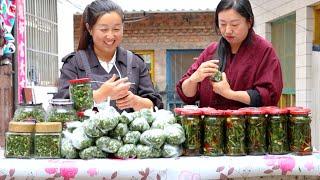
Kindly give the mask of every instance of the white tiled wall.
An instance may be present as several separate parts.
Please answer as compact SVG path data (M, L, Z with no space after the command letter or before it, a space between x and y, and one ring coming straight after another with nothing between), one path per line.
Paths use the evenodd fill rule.
M252 4L256 22L255 31L269 40L271 40L271 33L270 22L274 21L282 17L295 13L296 15L296 105L308 107L312 109L312 129L313 145L318 149L320 149L320 107L320 95L318 95L320 91L319 78L320 80L320 52L312 52L312 47L314 19L312 6L317 3L320 3L320 0L251 0L251 4Z

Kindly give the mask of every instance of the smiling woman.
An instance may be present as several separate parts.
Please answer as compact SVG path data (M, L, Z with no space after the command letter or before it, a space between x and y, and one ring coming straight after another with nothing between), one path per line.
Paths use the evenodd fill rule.
M122 9L111 0L96 0L87 6L83 12L80 30L80 38L77 52L67 55L63 60L64 64L61 70L61 74L59 82L59 90L54 98L69 98L69 81L73 79L83 78L87 77L91 79L93 90L93 98L96 103L101 103L109 98L112 100L111 105L115 107L120 112L124 110L131 112L131 111L154 107L162 108L162 103L160 95L156 93L152 84L146 64L137 56L119 46L123 37L123 27L124 15Z

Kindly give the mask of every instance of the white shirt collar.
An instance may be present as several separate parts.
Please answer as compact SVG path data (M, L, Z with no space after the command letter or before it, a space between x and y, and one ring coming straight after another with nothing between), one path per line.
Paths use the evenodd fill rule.
M103 61L99 59L99 61L101 65L106 71L106 72L110 73L110 72L112 69L115 63L116 59L117 50L116 50L111 60L108 62Z

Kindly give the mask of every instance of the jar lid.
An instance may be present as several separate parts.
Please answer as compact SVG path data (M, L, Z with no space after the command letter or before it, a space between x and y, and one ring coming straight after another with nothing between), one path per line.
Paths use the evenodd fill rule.
M268 112L266 110L257 108L255 109L248 109L246 114L251 115L260 115L265 114Z
M229 116L233 115L238 116L244 115L247 113L245 111L239 110L225 110L224 113L225 115Z
M69 83L72 84L81 84L90 82L92 80L89 78L82 78L80 79L75 79L69 80Z
M42 103L32 104L34 103L20 103L19 106L26 107L31 107L42 106Z
M294 109L290 110L290 114L295 115L308 115L311 111L312 110L308 108L304 108L300 109L302 108L296 108L298 109Z
M34 131L35 123L33 122L20 122L10 121L9 124L9 129L8 127L9 132L32 132Z
M282 114L287 114L288 112L288 110L284 108L285 109L275 108L271 108L267 110L267 113L271 115Z
M43 122L39 123L36 123L35 132L49 132L47 133L56 132L61 132L62 130L62 126L61 122Z
M181 114L181 111L184 109L182 108L174 108L174 112L177 114Z
M286 112L289 113L292 111L299 109L305 109L303 107L295 106L291 106L293 107L288 107L284 108L288 111Z
M213 108L203 108L201 109L204 115L215 116L219 116L224 115L224 111L222 110L217 110Z
M51 101L49 103L53 105L71 105L74 103L69 99L51 99Z
M246 115L247 114L250 112L250 111L258 109L257 107L246 107L238 109L240 111L244 111Z
M183 109L181 112L182 115L200 115L198 116L202 115L202 111L199 109Z

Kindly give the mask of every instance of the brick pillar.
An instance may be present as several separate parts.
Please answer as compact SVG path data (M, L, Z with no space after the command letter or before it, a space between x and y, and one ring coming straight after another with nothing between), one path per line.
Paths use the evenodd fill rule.
M4 146L5 132L7 131L8 127L8 122L12 119L13 111L13 95L12 74L12 66L10 65L3 65L5 66L0 66L0 80L1 84L0 89L0 146Z

